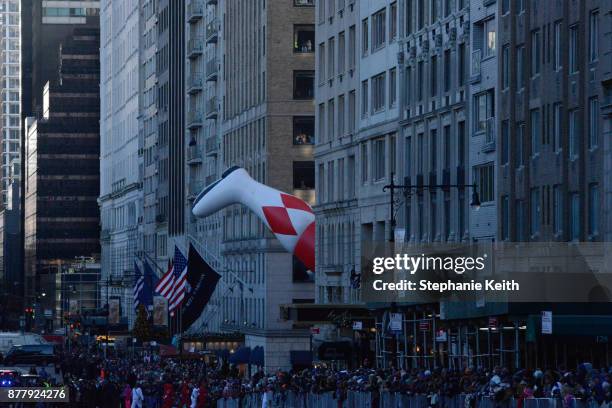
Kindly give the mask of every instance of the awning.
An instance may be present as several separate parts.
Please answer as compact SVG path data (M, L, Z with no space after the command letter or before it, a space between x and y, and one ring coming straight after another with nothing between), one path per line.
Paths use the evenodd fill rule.
M553 311L552 322L552 336L575 336L579 337L588 336L594 337L601 336L612 336L612 316L602 315L556 315ZM541 334L541 316L537 315L530 315L527 324L527 341L535 341L536 337Z
M163 357L171 357L179 355L177 350L174 346L170 345L159 344L160 356Z
M235 364L245 364L249 363L250 359L251 351L250 347L243 346L243 347L238 348L234 353L230 355L229 360L230 363Z
M300 350L298 351L290 351L290 360L292 365L311 365L313 360L312 356L312 352L308 350Z
M263 366L264 364L264 348L261 346L256 346L251 350L250 359L250 364L252 365Z
M338 342L325 342L320 345L318 351L318 356L320 360L349 360L351 356L352 350L351 343L347 341L340 341Z

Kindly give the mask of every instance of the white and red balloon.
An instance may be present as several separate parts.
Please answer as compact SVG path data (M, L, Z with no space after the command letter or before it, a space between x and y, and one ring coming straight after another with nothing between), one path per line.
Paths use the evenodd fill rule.
M206 217L232 204L243 204L256 214L259 218L275 235L286 250L296 256L309 270L314 271L315 265L314 247L315 241L315 218L311 207L301 199L272 188L253 180L244 168L232 167L223 173L222 177L202 191L196 199L192 211L196 217Z

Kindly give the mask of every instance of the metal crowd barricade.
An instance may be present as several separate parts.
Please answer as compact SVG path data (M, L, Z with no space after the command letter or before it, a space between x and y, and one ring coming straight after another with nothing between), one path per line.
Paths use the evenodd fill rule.
M348 391L346 398L340 405L333 392L317 393L298 393L289 391L280 393L268 394L266 408L371 408L375 405L379 408L431 408L430 399L424 395L409 395L397 392L382 392L375 394L370 392ZM530 398L519 401L512 399L498 401L486 396L474 397L474 405L466 404L466 394L449 397L439 396L436 408L573 408L599 408L599 404L595 401L588 401L577 399L563 400L559 398ZM263 403L263 393L250 393L239 399L218 399L216 407L221 408L261 408Z

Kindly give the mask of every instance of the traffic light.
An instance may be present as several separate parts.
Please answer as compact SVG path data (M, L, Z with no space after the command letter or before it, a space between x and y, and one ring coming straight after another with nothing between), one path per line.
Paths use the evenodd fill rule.
M32 330L32 326L34 321L35 314L34 316L34 308L30 307L26 307L24 311L25 313L25 330L28 331Z

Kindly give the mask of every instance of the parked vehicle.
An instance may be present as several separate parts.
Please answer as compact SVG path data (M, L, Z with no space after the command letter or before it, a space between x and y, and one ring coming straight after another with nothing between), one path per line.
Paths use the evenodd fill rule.
M57 362L57 357L54 346L50 344L39 344L35 345L21 345L13 346L6 355L3 362L6 365L17 365L21 364L38 365L46 365Z
M0 354L5 355L14 345L32 345L49 344L41 335L33 333L23 332L0 332Z

